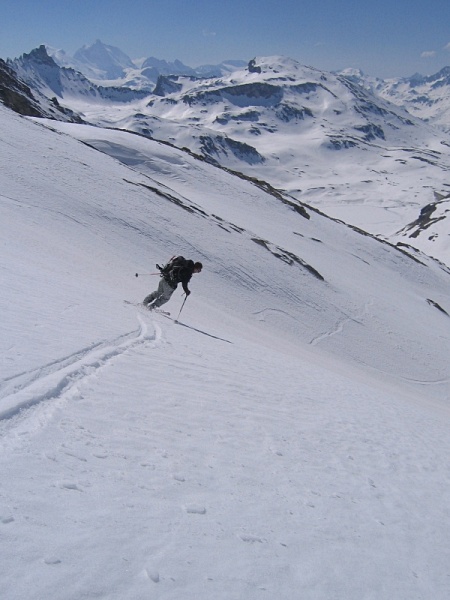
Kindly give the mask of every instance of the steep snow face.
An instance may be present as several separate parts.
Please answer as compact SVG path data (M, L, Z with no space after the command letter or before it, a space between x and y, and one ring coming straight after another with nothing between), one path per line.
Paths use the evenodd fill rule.
M52 192L41 192L46 209L59 211L66 226L60 234L71 237L80 222L85 224L75 247L62 244L66 253L86 254L86 258L73 259L76 269L83 269L92 252L91 232L103 239L102 222L111 233L98 250L121 269L123 284L117 292L98 292L98 303L106 310L97 327L105 327L122 309L121 303L130 284L127 262L134 260L137 266L157 262L174 253L193 254L211 267L206 269L204 299L218 310L259 328L268 335L290 340L292 344L326 351L337 358L341 356L403 381L418 380L432 383L438 394L449 368L446 353L448 338L436 338L435 332L447 318L434 304L448 312L448 274L435 265L417 261L387 244L357 232L275 192L271 192L191 157L182 151L130 134L86 127L70 128L71 134L113 156L115 160L82 146L66 137L57 136L34 124L24 123L15 135L35 135L29 162L37 161L36 175L24 188L8 169L4 173L11 198L34 197L46 184L46 176L40 181L42 168L40 158L46 155L57 175ZM69 169L63 168L72 149L82 154ZM44 150L53 140L62 144L57 152ZM104 267L91 265L86 271L89 277ZM24 301L11 296L8 303L9 309ZM14 156L9 169L14 169L19 156ZM52 127L64 128L64 124L48 123ZM70 319L79 317L77 308Z
M71 600L96 597L111 600L134 600L148 597L193 600L329 598L448 598L450 481L448 477L449 411L450 274L418 252L414 259L390 245L357 232L265 185L242 179L173 147L124 132L24 119L0 106L0 234L1 238L0 351L0 551L2 596L10 600L60 598ZM202 260L205 269L190 281L191 293L180 315L183 299L178 289L167 306L175 320L134 306L157 284L153 265L176 253Z

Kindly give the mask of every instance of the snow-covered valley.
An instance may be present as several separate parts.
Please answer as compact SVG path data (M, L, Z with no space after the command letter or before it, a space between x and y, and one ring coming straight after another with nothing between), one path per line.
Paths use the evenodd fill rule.
M1 311L0 452L0 530L1 586L6 600L105 598L109 599L314 599L447 598L449 593L449 420L450 274L447 268L417 251L409 253L360 232L282 194L195 158L190 153L129 133L79 125L27 120L0 106ZM203 262L205 269L191 280L192 294L178 315L184 298L178 290L167 306L178 323L164 315L145 312L137 305L158 283L154 265L177 253Z

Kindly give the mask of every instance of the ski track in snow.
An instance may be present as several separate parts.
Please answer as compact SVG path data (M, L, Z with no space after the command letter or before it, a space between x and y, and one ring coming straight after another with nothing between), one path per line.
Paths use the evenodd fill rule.
M350 322L362 324L362 320L365 315L368 314L370 305L373 305L373 299L369 299L364 305L359 315L356 316L356 318L352 317L343 318L338 321L333 329L328 330L328 331L313 338L309 343L314 346L321 342L322 340L333 336L340 333L344 330L345 324Z
M161 337L161 328L154 322L154 331L149 332L148 324L138 315L139 326L137 330L126 333L112 340L95 342L86 348L77 351L68 356L55 360L41 367L6 378L0 381L0 422L12 418L24 410L47 400L55 399L68 392L80 379L91 375L113 358L138 345L149 342L157 343Z
M373 299L369 299L364 305L360 313L353 317L346 317L338 320L333 328L328 329L327 331L318 335L311 339L308 343L313 346L318 345L321 341L334 336L343 332L346 323L355 323L363 325L363 317L369 312L369 308L373 303ZM254 313L258 318L259 320L263 320L267 314L274 313L286 316L296 322L296 317L287 311L275 308L267 308L265 309Z

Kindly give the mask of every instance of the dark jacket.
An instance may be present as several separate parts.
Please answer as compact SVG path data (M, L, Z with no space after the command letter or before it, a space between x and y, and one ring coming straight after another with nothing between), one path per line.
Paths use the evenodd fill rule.
M176 288L179 282L182 286L185 293L189 295L190 291L188 288L188 284L193 274L194 268L194 262L191 260L187 260L183 266L175 267L172 270L169 277L166 279L171 286Z

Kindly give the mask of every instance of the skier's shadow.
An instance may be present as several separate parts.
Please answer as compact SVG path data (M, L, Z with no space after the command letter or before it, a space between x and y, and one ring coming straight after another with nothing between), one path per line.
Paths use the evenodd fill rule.
M207 332L201 330L194 327L181 322L177 319L173 319L174 323L185 327L195 331L212 338L232 344L233 342L230 341L225 339L211 334Z

